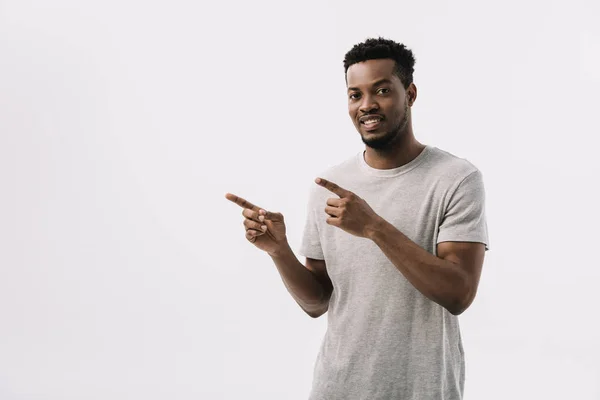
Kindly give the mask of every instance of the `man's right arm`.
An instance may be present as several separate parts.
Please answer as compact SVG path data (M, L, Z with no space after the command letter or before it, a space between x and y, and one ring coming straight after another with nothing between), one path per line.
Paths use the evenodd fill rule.
M299 261L289 246L287 242L284 247L279 251L270 255L275 264L288 291L303 310L311 317L316 318L322 315L328 310L329 302L333 288L331 281L326 271L325 261L316 259L306 258L306 267Z

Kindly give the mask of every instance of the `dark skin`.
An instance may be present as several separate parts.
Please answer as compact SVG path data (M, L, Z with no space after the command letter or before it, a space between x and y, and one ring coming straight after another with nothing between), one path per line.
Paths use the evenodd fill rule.
M346 76L349 115L366 146L365 159L370 166L377 169L389 169L398 167L411 161L426 147L415 140L411 120L411 108L417 97L417 89L413 82L405 89L400 79L394 72L395 62L389 58L379 60L370 60L350 66ZM360 121L368 115L378 115L384 118L377 127L369 127Z
M374 212L364 199L334 183L318 177L315 182L338 196L327 199L324 210L329 216L326 222L353 235L373 240L386 256L417 290L455 315L459 315L469 307L476 295L485 254L485 245L481 243L463 242L442 242L437 245L437 256L427 252L392 225ZM347 71L348 103L349 114L366 147L364 155L366 163L375 169L387 169L399 167L411 161L426 147L416 140L413 133L410 109L417 98L417 88L412 82L406 89L394 71L395 62L390 59L370 60L352 65ZM278 267L296 262L287 243L282 214L265 211L234 195L227 193L226 197L244 208L246 238L270 254ZM310 316L317 317L326 312L333 287L324 261L306 258L306 269L312 273L309 277L298 273L286 282L286 286L301 281L291 293ZM267 229L260 229L260 223L266 220ZM269 236L271 228L276 230Z
M246 239L271 256L288 291L300 306L309 316L316 318L324 314L328 310L329 301L333 288L326 271L324 260L307 259L305 265L300 263L291 249L287 240L284 218L281 213L268 211L251 203L244 199L233 194L227 193L226 198L243 208L242 213L244 217L244 227L246 231Z

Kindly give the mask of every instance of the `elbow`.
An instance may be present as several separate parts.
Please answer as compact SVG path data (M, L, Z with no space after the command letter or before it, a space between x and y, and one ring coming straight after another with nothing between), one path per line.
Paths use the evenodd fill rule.
M327 310L319 310L311 311L305 310L306 314L312 318L314 319L318 318L323 315L326 311Z
M447 306L446 308L452 315L457 316L463 313L468 307L461 304L454 304L450 306Z
M328 301L325 303L321 304L321 306L317 308L311 310L305 309L306 314L310 316L310 317L314 319L318 318L324 314L328 311L329 302Z
M475 297L476 291L476 286L467 283L463 289L458 292L453 294L452 299L448 304L444 306L451 314L457 316L461 314L469 308L473 301Z
M319 302L309 309L305 307L305 311L312 319L318 318L327 312L329 307L329 303L331 296L332 290L326 291L322 294Z
M461 298L453 302L445 307L452 315L457 316L461 314L468 309L472 301L473 300L469 300Z

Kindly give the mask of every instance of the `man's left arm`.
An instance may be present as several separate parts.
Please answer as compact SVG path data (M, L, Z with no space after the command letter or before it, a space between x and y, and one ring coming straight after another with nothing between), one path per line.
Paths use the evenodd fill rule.
M444 211L444 215L438 230L436 254L432 254L418 245L391 224L373 211L366 201L354 193L340 187L334 183L321 178L315 182L341 197L328 199L325 211L329 216L327 223L338 227L354 235L372 240L413 286L429 299L439 304L455 315L462 313L469 307L476 295L488 240L485 212L485 192L481 173L477 170L467 176L456 186Z
M472 302L476 294L485 254L485 244L473 242L442 242L437 245L437 257L422 248L385 220L382 219L367 232L367 237L375 242L386 256L414 287L431 300L439 304L455 315L460 314L467 309Z
M436 255L430 253L419 246L382 218L376 216L365 236L372 239L402 274L425 296L444 307L454 315L460 314L469 307L476 295L488 240L485 212L485 189L480 171L476 170L465 177L454 189L445 208L443 219L438 230Z

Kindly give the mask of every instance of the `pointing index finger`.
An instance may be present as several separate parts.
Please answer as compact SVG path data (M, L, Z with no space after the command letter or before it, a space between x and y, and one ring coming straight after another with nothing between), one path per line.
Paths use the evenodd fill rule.
M352 193L347 190L342 188L336 184L325 179L321 178L317 178L316 177L315 182L321 186L324 187L337 195L341 197L345 197L349 195L350 193Z
M240 197L230 193L227 193L225 196L227 199L235 203L241 207L251 209L258 212L261 208Z

